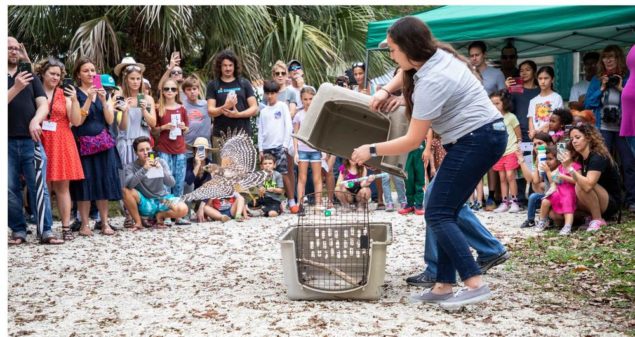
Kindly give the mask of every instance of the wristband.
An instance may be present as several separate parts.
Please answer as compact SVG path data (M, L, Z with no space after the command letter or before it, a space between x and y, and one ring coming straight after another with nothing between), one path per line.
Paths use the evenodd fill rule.
M381 90L385 91L388 95L389 98L392 94L392 93L388 91L388 90L383 87L378 90L383 91Z
M86 110L82 108L80 108L80 112L81 116L85 117L89 115L89 112Z
M377 157L376 144L371 144L369 148L369 150L371 157Z

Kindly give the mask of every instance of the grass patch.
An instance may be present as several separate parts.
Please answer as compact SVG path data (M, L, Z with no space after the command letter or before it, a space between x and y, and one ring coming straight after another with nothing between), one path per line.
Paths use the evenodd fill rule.
M528 279L544 291L551 291L560 293L571 298L575 298L610 311L616 315L616 323L625 328L628 334L635 336L635 313L633 309L635 301L635 219L631 217L624 220L623 224L615 224L602 228L599 232L589 233L582 231L575 231L568 237L559 236L557 230L546 231L544 235L515 241L510 244L511 250L515 252L516 268L523 270Z

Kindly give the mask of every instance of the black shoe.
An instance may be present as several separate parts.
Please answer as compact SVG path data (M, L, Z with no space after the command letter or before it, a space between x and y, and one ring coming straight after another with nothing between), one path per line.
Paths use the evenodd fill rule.
M526 228L535 226L535 222L536 221L527 219L520 225L520 228Z
M77 219L75 219L75 220L71 225L70 227L72 231L76 232L80 230L81 226L81 221Z
M488 261L482 261L484 262L479 261L477 262L481 270L481 274L486 274L488 270L495 266L503 263L509 259L510 258L510 254L506 251L501 254L495 258L492 259Z
M417 275L406 278L407 285L408 284L414 286L424 287L429 288L433 286L436 282L436 281L428 276L424 273L422 273Z

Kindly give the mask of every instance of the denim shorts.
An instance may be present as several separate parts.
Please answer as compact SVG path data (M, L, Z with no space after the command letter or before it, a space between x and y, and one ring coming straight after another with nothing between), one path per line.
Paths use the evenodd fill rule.
M220 215L225 215L231 218L233 218L232 214L231 213L231 207L226 209L220 210L218 211L222 214Z
M299 161L304 162L321 162L321 152L317 151L298 151L299 159Z
M163 200L170 201L174 201L179 199L171 194L169 194L162 198L148 198L144 196L141 192L137 190L140 200L138 207L140 215L147 217L154 217L158 213L167 211L171 208L162 202Z

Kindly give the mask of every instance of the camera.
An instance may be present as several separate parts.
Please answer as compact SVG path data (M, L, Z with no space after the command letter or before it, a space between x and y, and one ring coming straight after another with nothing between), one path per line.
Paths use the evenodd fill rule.
M620 82L620 78L616 75L612 75L608 77L608 80L606 85L608 88L612 88L616 87L619 83Z
M32 73L32 67L31 63L23 62L19 62L18 66L17 73L23 72Z
M123 96L119 95L117 96L115 96L115 109L119 111L122 111L125 104L125 100Z
M621 113L620 109L616 106L607 106L602 109L602 120L604 123L611 124L616 124L620 122L621 117Z

